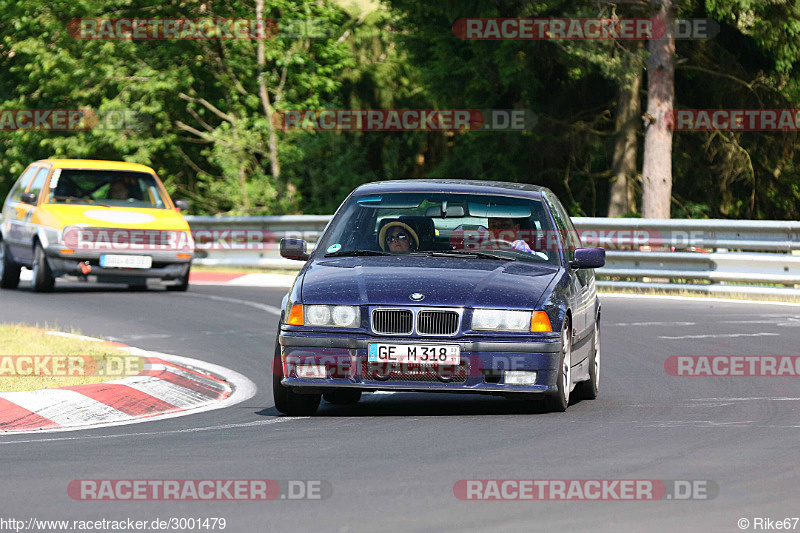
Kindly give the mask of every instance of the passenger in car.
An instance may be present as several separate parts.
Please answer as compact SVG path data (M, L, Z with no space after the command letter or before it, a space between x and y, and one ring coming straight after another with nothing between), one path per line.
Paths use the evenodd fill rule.
M488 228L494 238L502 241L506 241L510 242L513 249L527 253L539 255L539 253L530 248L526 241L518 238L520 235L520 223L512 218L488 218Z

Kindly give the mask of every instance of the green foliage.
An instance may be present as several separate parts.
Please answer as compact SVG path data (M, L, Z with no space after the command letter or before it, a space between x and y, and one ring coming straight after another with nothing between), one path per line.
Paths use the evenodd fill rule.
M86 132L0 131L0 193L2 197L29 161L50 156L124 160L153 165L173 196L192 199L193 213L246 215L332 212L354 187L368 181L434 176L538 183L552 188L574 215L605 215L614 141L617 90L642 70L647 54L645 47L627 41L467 41L456 38L451 25L461 17L649 17L650 3L573 0L447 0L442 2L345 0L333 1L272 0L266 4L266 18L324 20L325 38L277 38L264 41L264 78L271 106L276 109L527 109L538 114L537 127L526 133L344 132L271 131L269 115L259 94L258 41L137 41L77 40L67 33L67 22L77 18L255 18L255 0L219 2L148 1L135 6L127 0L53 0L46 3L27 0L0 0L0 109L92 109L102 118L122 112L129 124L122 129L102 120L98 128ZM800 100L797 66L800 55L800 6L790 0L680 0L677 16L719 20L720 36L708 41L677 42L676 99L677 108L799 108ZM800 170L797 132L675 132L673 144L673 216L800 219ZM281 171L273 173L272 139Z
M422 4L411 0L391 0L406 31L401 38L439 107L513 107L533 109L540 117L536 130L524 135L473 135L455 136L436 173L473 178L504 179L547 185L563 198L573 214L603 215L605 211L613 147L617 88L644 66L648 52L632 43L598 41L460 41L443 29L462 17L651 17L649 3L469 1ZM717 19L722 27L719 37L706 41L677 41L676 91L678 108L797 108L800 101L795 65L800 53L797 35L800 24L800 11L795 2L684 0L677 3L677 17ZM673 143L674 216L740 218L800 218L795 132L720 132L716 134L676 132Z
M191 198L197 213L266 214L299 211L299 196L286 181L271 172L267 148L269 123L258 95L257 41L247 40L207 41L180 41L78 40L67 34L67 22L76 18L143 18L143 11L122 0L107 3L54 1L47 4L7 0L0 4L0 69L5 74L0 81L0 109L93 109L102 117L113 111L124 111L134 123L133 128L113 129L99 127L87 132L1 132L0 141L4 153L0 158L0 193L6 191L27 162L44 157L70 157L120 159L154 165L174 195ZM340 87L342 70L354 65L346 43L334 39L296 39L278 38L265 41L265 77L271 103L280 108L319 108L334 100ZM254 18L253 7L243 1L217 5L212 13L205 4L152 4L145 10L147 18ZM347 16L332 3L270 2L265 16L284 20L301 18L324 19L335 37Z

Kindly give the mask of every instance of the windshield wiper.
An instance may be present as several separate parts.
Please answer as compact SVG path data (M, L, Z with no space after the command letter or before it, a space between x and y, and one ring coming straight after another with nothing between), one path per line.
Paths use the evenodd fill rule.
M388 252L379 251L371 250L350 250L348 251L339 251L325 254L324 257L332 257L355 256L382 256L393 255Z
M516 261L516 258L490 252L480 251L454 250L449 250L445 251L414 252L417 253L437 257L468 256L470 256L485 259L491 259L507 261Z

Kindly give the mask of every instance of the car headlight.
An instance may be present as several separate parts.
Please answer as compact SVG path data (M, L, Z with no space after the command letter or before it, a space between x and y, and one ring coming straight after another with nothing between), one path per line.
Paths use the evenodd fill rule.
M472 327L473 330L525 331L530 331L531 318L532 313L529 311L505 310L501 309L477 309L473 310Z
M322 326L329 325L331 321L331 314L330 307L322 305L305 306L305 322L307 325Z
M80 223L72 226L65 226L57 236L54 241L74 249L78 248L82 245L86 245L90 246L93 244L91 232L87 232L86 234L81 234L81 231L85 230L88 225L84 223Z
M552 331L550 325L549 319L546 313L542 311L527 311L496 309L473 309L472 326L472 330L503 331L536 332L547 332Z
M78 241L77 237L77 233L79 230L79 228L74 226L65 226L62 231L57 242L64 244L68 241L76 243Z
M360 309L356 306L347 306L307 305L303 307L305 316L304 321L305 325L314 326L327 326L332 327L355 328L360 326Z
M358 307L346 306L335 306L332 311L332 320L335 325L341 327L353 327L358 326L359 318Z

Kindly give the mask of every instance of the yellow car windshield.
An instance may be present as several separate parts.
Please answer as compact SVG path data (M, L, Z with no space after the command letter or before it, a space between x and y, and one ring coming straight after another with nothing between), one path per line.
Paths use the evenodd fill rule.
M53 173L49 186L48 203L58 203L100 205L112 207L156 208L160 209L167 208L168 204L155 177L151 174L145 172L110 170L56 169Z

